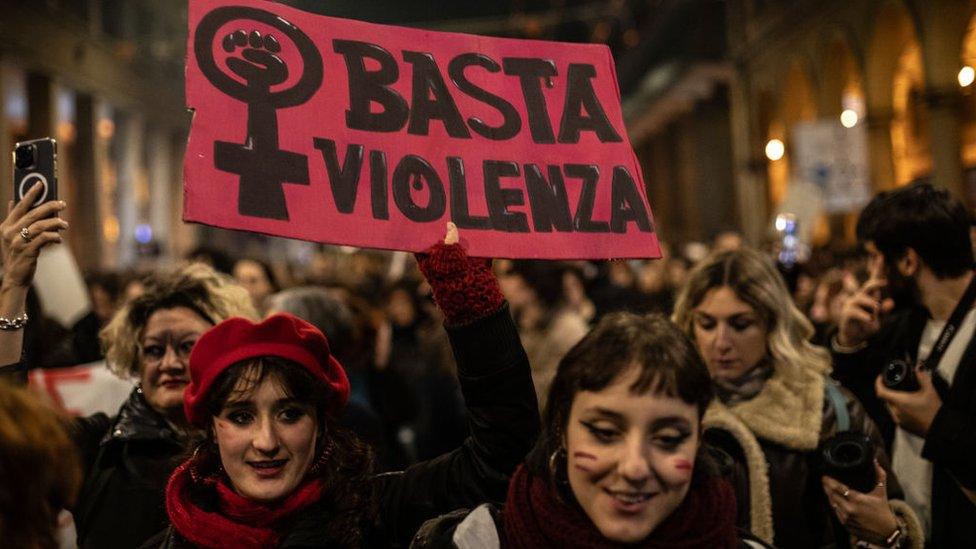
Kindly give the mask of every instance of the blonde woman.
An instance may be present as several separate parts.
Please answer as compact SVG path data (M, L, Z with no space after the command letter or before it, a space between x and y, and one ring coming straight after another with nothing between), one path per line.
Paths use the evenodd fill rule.
M120 377L138 379L138 385L114 417L99 414L76 420L69 431L81 453L85 481L73 509L80 547L138 547L167 524L163 494L167 479L193 436L183 415L183 392L189 381L188 357L197 339L212 326L231 316L258 317L247 292L230 279L201 264L194 264L173 272L154 277L148 281L145 293L126 304L102 331L101 338L109 368Z
M777 547L848 547L859 541L879 546L922 547L923 538L916 516L901 499L900 488L889 470L880 435L854 396L836 386L831 387L829 353L809 342L814 327L794 305L782 279L768 258L751 249L714 253L692 270L678 297L673 320L695 341L716 386L717 398L708 409L703 421L707 440L733 456L739 524ZM847 415L851 430L866 434L875 445L877 483L873 489L863 494L820 472L818 447L838 432L838 417ZM834 408L834 399L843 403L847 414Z

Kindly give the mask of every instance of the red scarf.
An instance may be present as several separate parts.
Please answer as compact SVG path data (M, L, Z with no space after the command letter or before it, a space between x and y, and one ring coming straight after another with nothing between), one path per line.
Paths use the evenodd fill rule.
M263 549L276 547L281 542L281 532L276 528L282 520L289 517L295 512L319 500L324 489L321 479L310 480L301 485L283 501L267 504L251 501L239 495L222 480L216 482L214 489L218 498L219 512L206 511L197 505L188 493L194 483L190 470L190 461L180 465L171 475L166 490L166 505L168 515L173 526L180 535L196 546L206 549L233 547L244 549Z
M597 549L623 546L606 539L578 505L568 505L555 495L547 481L530 475L523 465L517 469L511 481L503 512L504 536L502 547L516 549L535 549L552 547ZM733 489L728 482L718 479L706 479L693 484L681 505L663 522L656 528L648 539L631 547L660 549L723 548L736 548L738 543L735 527L736 507Z

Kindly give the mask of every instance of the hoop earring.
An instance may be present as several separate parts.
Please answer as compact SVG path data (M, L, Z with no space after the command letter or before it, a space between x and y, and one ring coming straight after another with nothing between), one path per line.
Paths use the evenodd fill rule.
M318 475L324 468L331 456L335 447L334 441L330 439L324 446L316 459L307 470L306 477L310 477Z
M206 464L204 463L208 458L213 459L208 455L201 455L201 450L204 450L204 446L210 444L215 446L211 441L205 440L198 445L194 450L189 462L190 464L188 468L192 480L195 484L206 485L211 485L217 483L223 473L223 468L222 463L218 457L216 461L216 467L214 471L209 473L204 470Z
M565 470L566 459L567 459L565 448L559 447L550 456L548 463L549 467L550 480L554 486L565 485L569 483ZM559 465L561 461L565 469L560 476Z

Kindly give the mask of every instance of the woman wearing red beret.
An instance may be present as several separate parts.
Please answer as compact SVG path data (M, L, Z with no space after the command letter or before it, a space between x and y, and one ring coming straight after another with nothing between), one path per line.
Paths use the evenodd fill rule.
M372 455L366 446L337 423L336 416L348 399L350 387L343 368L330 353L327 338L313 326L289 314L276 314L257 324L241 318L224 321L200 337L190 356L190 382L183 402L188 422L206 431L206 439L169 479L165 504L172 525L145 546L171 548L365 547L406 545L423 522L446 511L504 499L510 475L538 435L539 418L528 363L514 326L487 261L467 258L452 226L447 240L417 258L443 312L458 365L458 375L467 405L471 436L459 449L401 472L374 476Z

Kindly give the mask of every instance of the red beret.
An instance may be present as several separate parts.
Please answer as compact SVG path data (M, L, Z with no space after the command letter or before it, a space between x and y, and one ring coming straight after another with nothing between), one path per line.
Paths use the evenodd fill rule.
M209 414L204 404L213 383L222 372L236 363L257 357L272 356L289 360L303 367L315 377L324 382L333 396L328 399L329 405L327 412L334 416L344 407L349 397L350 385L343 367L331 354L328 342L322 332L308 322L288 313L277 313L258 323L239 317L230 318L213 327L201 336L194 346L189 359L190 376L191 380L184 393L184 409L186 417L191 424L202 427L208 423Z

